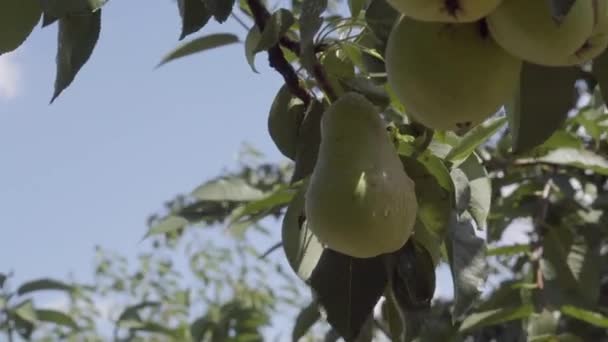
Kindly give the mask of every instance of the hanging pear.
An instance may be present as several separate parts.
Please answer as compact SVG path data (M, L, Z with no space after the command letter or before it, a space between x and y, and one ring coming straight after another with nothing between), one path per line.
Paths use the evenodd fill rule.
M351 92L343 95L327 109L323 116L321 124L321 141L317 162L311 176L306 194L305 207L306 216L311 230L319 240L329 248L344 254L359 258L368 258L395 251L402 247L412 234L418 209L414 183L405 172L397 152L386 131L385 126L376 109L364 96Z
M493 11L500 4L502 0L388 0L389 3L396 9L407 16L417 20L424 21L454 23L472 22L481 19Z

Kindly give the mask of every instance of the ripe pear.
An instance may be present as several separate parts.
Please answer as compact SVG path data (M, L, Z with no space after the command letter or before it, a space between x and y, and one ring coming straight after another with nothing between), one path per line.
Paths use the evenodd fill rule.
M486 16L499 6L502 0L387 0L393 7L403 14L411 18L422 21L453 23L460 22L471 22L476 21Z
M536 0L509 0L504 2L486 18L489 30L496 42L511 54L532 63L548 66L562 66L569 65L569 62L584 45L588 38L592 36L594 28L594 0L575 1L568 13L559 24L552 16L549 2Z
M444 24L419 21L403 16L392 30L387 46L385 58L389 83L395 95L404 106L407 114L412 118L430 128L438 130L450 130L460 134L464 133L498 111L502 105L510 99L517 88L522 65L522 61L508 54L490 38L481 23Z
M343 95L326 110L321 121L321 141L317 162L311 175L306 193L305 210L310 229L319 240L329 248L338 252L358 258L368 258L395 251L402 247L413 232L418 207L414 183L405 172L396 150L375 107L362 95L351 92Z
M0 3L0 55L4 53L10 52L18 48L26 39L31 33L40 19L42 11L38 0L2 0Z

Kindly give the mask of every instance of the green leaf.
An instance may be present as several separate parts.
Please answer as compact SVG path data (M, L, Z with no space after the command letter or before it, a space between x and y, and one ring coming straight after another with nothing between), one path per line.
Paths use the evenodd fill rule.
M528 319L527 330L528 339L532 340L536 338L548 335L550 336L555 334L557 330L558 326L558 320L553 314L553 312L545 309L539 313L532 313Z
M302 0L301 11L299 21L301 40L300 38L301 48L301 52L300 56L302 65L308 70L312 70L313 63L315 59L314 50L314 37L320 28L323 22L322 14L328 6L328 0Z
M486 256L508 256L522 253L526 253L530 251L530 244L515 244L513 245L509 245L491 248L487 250Z
M400 15L400 13L385 0L371 0L371 1L365 12L365 20L373 32L383 43L385 45L387 41L394 24Z
M473 152L459 167L465 174L468 181L468 185L470 196L467 209L474 219L480 229L486 229L486 221L491 208L492 196L492 189L491 182L480 158Z
M213 14L215 20L219 23L225 22L232 12L235 2L235 0L198 0L203 1L206 6L209 10L209 12Z
M291 267L298 276L305 281L309 280L313 271L317 266L324 250L324 248L317 238L308 227L308 223L304 214L306 183L304 183L290 203L288 207L282 223L282 235L283 249L288 262Z
M385 300L382 306L382 315L383 319L387 322L390 335L392 341L403 341L403 337L405 332L405 325L404 318L399 308L393 293L391 289L385 292Z
M296 149L295 167L291 182L292 184L309 176L312 172L316 163L321 139L320 124L325 107L322 102L312 101L306 113L299 130L298 137L298 141Z
M280 39L288 30L294 24L295 20L291 12L287 9L281 8L272 14L268 21L267 21L258 43L254 50L257 52L267 50L278 43Z
M440 185L439 181L432 172L427 169L427 165L423 164L415 159L403 156L401 160L404 166L405 171L415 184L415 189L418 205L418 209L417 216L426 228L436 236L438 240L442 240L448 230L446 228L449 221L452 208L451 193ZM447 174L449 178L448 170L441 164L442 169L436 171ZM427 154L426 158L437 158Z
M513 152L518 153L525 152L543 143L563 124L567 117L568 112L574 105L575 94L574 83L579 75L577 67L564 67L558 68L541 66L525 62L522 69L520 87L517 104L513 110L507 112L513 140Z
M245 52L247 61L251 68L255 73L259 73L255 66L255 57L258 52L256 49L258 45L261 38L261 34L259 30L255 24L249 31L246 37L245 44Z
M264 198L265 194L260 190L253 187L240 178L221 178L204 183L192 191L192 196L199 200L214 201L231 201L242 202L258 200Z
M72 328L73 329L78 329L78 326L74 319L65 313L60 311L45 309L37 309L35 310L38 321L42 321Z
M402 311L406 312L406 317L410 311L424 311L430 309L431 301L434 295L436 286L435 271L435 267L432 257L425 247L413 239L409 239L403 247L394 254L396 264L392 278L392 289L395 297Z
M540 265L545 285L543 293L547 301L555 305L570 304L586 305L593 306L599 297L600 271L600 256L598 239L592 231L584 230L584 235L574 234L567 228L558 226L546 231L543 241L543 256Z
M318 265L314 270L310 279L310 285L313 289L318 301L325 313L329 323L346 341L350 341L357 337L384 291L388 282L388 276L385 269L384 256L360 259L348 256L329 249L325 249Z
M69 292L74 290L72 286L60 281L48 278L42 278L23 283L17 290L17 295L24 295L32 292L46 290L52 290L65 291Z
M62 18L71 15L88 15L102 8L109 0L40 0L40 5L44 13L43 23L43 27L47 26Z
M192 337L193 342L205 341L203 340L208 331L213 329L215 327L215 323L206 316L204 316L197 319L191 323L190 328L190 334Z
M358 17L360 13L364 8L366 4L367 0L348 0L348 4L351 15L354 18Z
M187 36L200 30L207 24L211 16L210 12L203 1L199 0L177 0L179 12L182 19L182 26L179 40L183 40Z
M566 305L561 307L560 311L564 314L574 318L588 323L601 328L608 329L608 317L605 316L599 313L587 310L570 305Z
M298 141L298 131L305 115L306 107L298 101L295 101L287 85L283 85L278 92L272 104L270 109L267 123L269 134L275 145L282 154L290 159L295 160Z
M459 330L462 332L468 332L477 331L485 327L499 324L510 321L523 319L526 318L532 314L534 309L532 305L528 304L529 305L524 305L513 308L503 308L470 314L462 323Z
M36 25L40 21L41 13L41 9L37 0L3 0L0 3L0 55L17 49L27 38L31 33Z
M446 242L447 246L450 267L454 285L454 306L453 317L457 320L461 320L468 312L481 293L489 271L486 259L486 247L484 239L476 235L472 217L465 211L462 215L458 215L454 212L452 215L449 227L449 241Z
M37 319L36 311L31 300L27 300L18 304L13 308L11 310L15 315L26 322L35 323Z
M492 118L475 127L464 135L464 136L460 141L448 154L445 159L453 162L467 159L474 151L477 147L485 142L499 130L507 122L507 118L503 116Z
M144 301L137 304L129 306L124 309L119 316L117 321L132 320L140 320L139 311L145 308L153 307L157 307L161 305L161 302L153 301Z
M302 337L306 335L310 329L320 318L320 314L318 304L315 300L307 306L301 310L296 319L292 333L292 341L297 342Z
M59 20L57 62L57 73L55 81L55 88L51 103L73 82L77 74L84 65L89 59L95 47L99 37L101 26L101 9L90 14L68 15L63 17Z
M602 54L595 58L592 63L592 73L599 85L600 90L604 101L608 101L608 50L605 50Z
M157 68L171 61L205 51L232 44L239 42L237 35L226 33L216 33L194 39L184 43L172 51L165 55L157 66Z
M295 192L286 185L283 184L272 191L259 200L253 200L234 210L230 216L229 220L229 224L236 222L242 218L248 216L260 213L264 213L270 210L288 203L293 199Z
M177 231L183 228L190 223L184 217L170 215L162 219L150 227L146 235L146 237L157 235L165 234Z
M158 323L149 321L142 322L138 321L124 320L126 321L120 321L117 325L124 328L128 328L133 330L163 335L175 338L179 337L177 331Z
M0 289L3 288L6 281L8 277L5 273L0 272Z
M516 164L544 163L558 165L569 166L579 168L585 170L590 170L598 174L604 175L608 175L608 159L602 156L588 150L571 148L559 148L549 152L545 155L537 158L523 158L516 160Z

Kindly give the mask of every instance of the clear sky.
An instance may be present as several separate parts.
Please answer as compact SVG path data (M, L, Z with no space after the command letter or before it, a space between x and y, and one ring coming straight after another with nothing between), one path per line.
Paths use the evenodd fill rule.
M49 105L54 81L57 25L42 29L38 27L16 53L0 56L0 209L1 214L0 270L16 270L17 280L41 276L64 277L70 270L77 274L90 274L94 245L99 244L128 255L134 255L146 230L145 218L178 193L188 192L203 181L220 173L224 167L234 167L242 142L249 142L265 153L270 160L283 160L266 133L267 112L282 79L268 68L265 53L257 56L259 74L254 73L246 62L243 44L233 45L176 61L154 70L160 58L178 44L180 21L175 3L171 1L130 0L126 1L111 1L104 7L101 36L93 55L72 84L53 104ZM231 32L243 37L246 32L232 20L223 25L212 22L197 35L215 32Z

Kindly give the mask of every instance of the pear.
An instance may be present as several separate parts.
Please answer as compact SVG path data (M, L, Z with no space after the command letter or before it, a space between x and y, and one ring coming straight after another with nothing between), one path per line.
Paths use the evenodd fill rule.
M595 9L594 18L594 29L592 33L573 56L569 56L565 64L570 65L582 64L591 60L598 56L608 48L608 0L591 0L595 2L594 11Z
M509 0L504 2L486 18L489 30L496 42L511 54L532 63L548 66L564 66L576 61L575 56L584 45L587 40L591 37L595 27L594 19L595 11L594 0L575 1L566 16L559 23L553 18L548 1L532 0Z
M40 19L42 11L38 0L2 0L0 3L0 55L4 53L10 52L18 48L26 39L31 33Z
M329 248L338 252L358 258L368 258L395 251L402 247L413 232L418 207L414 183L405 172L396 150L375 107L364 96L350 92L344 94L327 109L321 121L321 141L317 162L311 175L305 197L305 212L310 229L319 240Z
M390 86L410 117L430 128L438 130L450 130L459 134L463 134L499 110L513 95L518 85L522 61L507 53L489 37L482 23L447 24L441 23L423 22L402 16L391 32L385 54L386 67Z
M476 21L484 17L493 11L503 0L387 0L393 7L403 14L414 19L422 21L453 23L460 22L471 22Z

